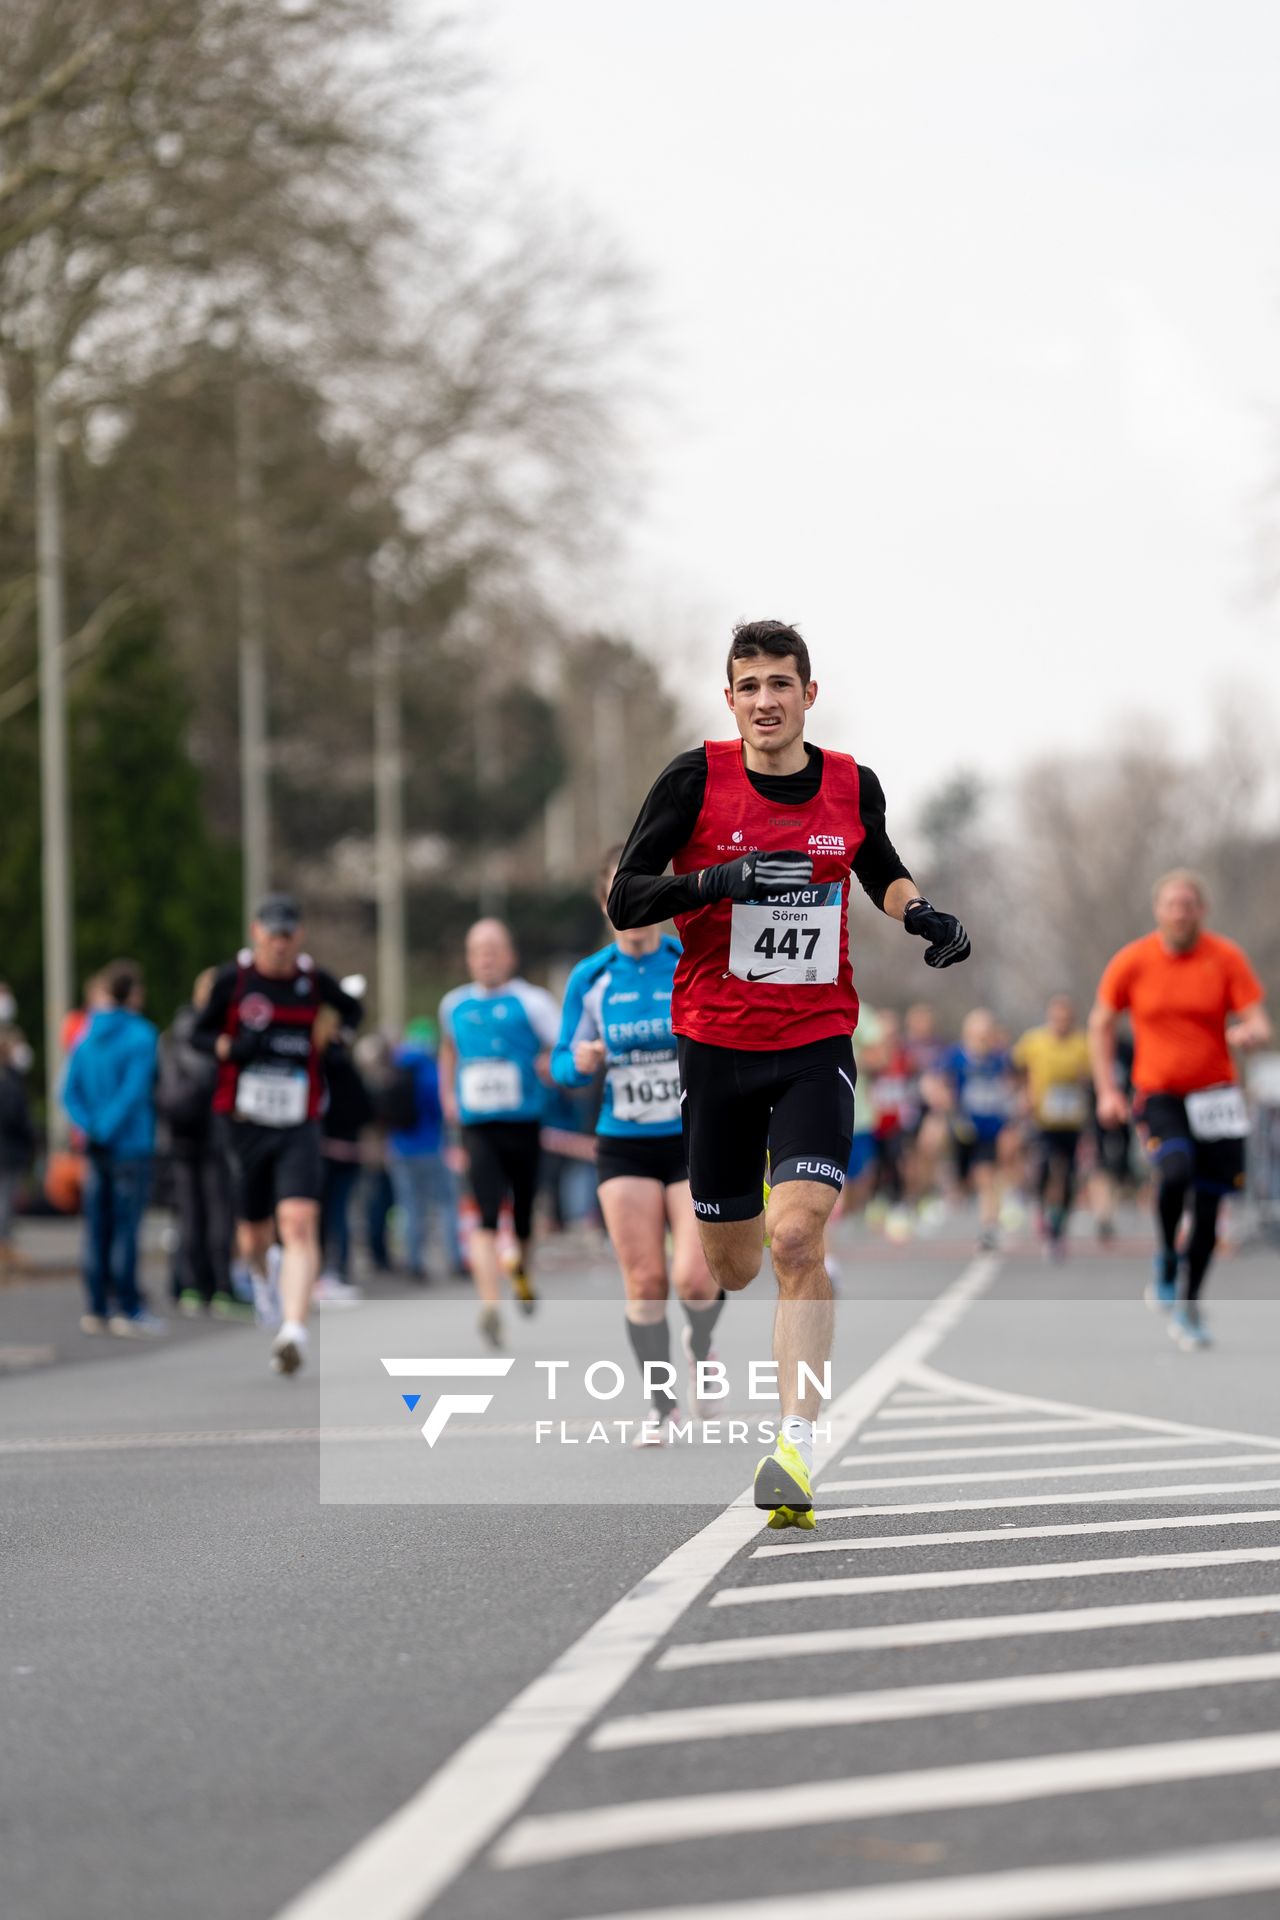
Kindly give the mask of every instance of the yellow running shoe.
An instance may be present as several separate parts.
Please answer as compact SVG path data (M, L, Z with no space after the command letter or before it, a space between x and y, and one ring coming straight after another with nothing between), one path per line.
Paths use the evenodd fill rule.
M518 1257L508 1262L508 1273L513 1293L521 1311L527 1315L533 1312L537 1299L537 1295L532 1281Z
M754 1482L754 1502L757 1508L769 1511L768 1525L775 1530L791 1526L812 1530L816 1525L812 1510L812 1491L809 1471L796 1447L780 1435L773 1453L758 1464Z

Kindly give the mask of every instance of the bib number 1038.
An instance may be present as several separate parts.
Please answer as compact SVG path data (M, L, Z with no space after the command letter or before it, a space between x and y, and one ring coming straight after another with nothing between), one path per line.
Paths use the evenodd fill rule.
M732 909L729 972L750 984L812 985L833 983L838 978L843 911L843 888L837 883L807 888L764 901L735 904Z

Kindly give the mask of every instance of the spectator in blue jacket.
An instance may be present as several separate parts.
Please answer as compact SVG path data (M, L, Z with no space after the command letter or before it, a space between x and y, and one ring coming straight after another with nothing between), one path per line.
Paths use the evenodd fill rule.
M434 1021L423 1018L408 1023L404 1041L394 1055L395 1076L384 1097L388 1137L388 1164L397 1202L403 1214L406 1257L411 1276L424 1281L428 1276L426 1253L432 1214L450 1271L458 1275L466 1273L458 1228L458 1195L454 1175L444 1157L444 1126L436 1052L437 1030Z
M142 1000L142 976L135 962L120 959L104 969L105 1005L93 1013L67 1065L62 1088L63 1107L87 1140L88 1166L85 1201L86 1230L83 1273L88 1307L81 1321L83 1331L132 1337L167 1333L167 1323L144 1306L137 1284L138 1238L149 1189L155 1130L154 1090L158 1029L137 1010Z

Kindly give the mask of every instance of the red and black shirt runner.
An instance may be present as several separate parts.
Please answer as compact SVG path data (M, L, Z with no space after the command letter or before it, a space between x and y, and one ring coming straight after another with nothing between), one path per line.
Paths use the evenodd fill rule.
M894 880L911 877L886 834L884 793L875 774L846 755L807 746L807 766L791 776L749 772L740 740L714 742L674 760L655 783L621 856L607 910L615 925L629 928L674 916L685 950L675 981L672 1023L679 1040L687 1151L695 1209L704 1220L742 1220L759 1214L767 1147L771 1182L814 1180L840 1189L844 1182L852 1134L855 1071L850 1040L859 1014L846 930L849 884L855 876L878 907ZM703 901L698 885L699 870L760 850L800 849L813 860L813 884L755 902Z

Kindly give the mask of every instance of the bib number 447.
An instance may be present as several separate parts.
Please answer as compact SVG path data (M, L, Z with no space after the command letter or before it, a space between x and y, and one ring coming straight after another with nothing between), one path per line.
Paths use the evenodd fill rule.
M812 961L821 938L821 926L790 926L778 933L771 925L764 927L754 945L754 952L770 960L779 957L791 960Z

